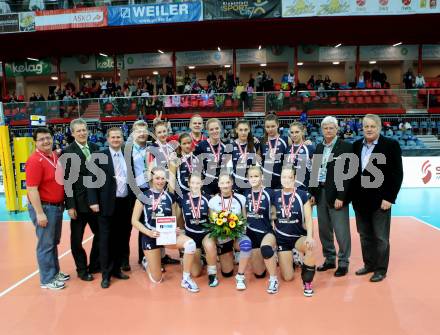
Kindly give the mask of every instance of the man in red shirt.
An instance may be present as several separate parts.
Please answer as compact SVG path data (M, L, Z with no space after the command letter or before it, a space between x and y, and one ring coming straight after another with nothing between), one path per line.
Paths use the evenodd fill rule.
M40 274L40 287L55 290L64 289L64 282L71 278L70 276L60 271L57 246L60 242L64 207L64 187L56 181L58 158L56 154L52 151L53 141L52 136L48 128L40 127L35 130L33 137L36 144L36 151L31 155L26 163L26 184L29 202L28 207L29 215L36 229L36 234L38 239L37 248L37 257ZM60 174L61 178L62 183L62 174Z

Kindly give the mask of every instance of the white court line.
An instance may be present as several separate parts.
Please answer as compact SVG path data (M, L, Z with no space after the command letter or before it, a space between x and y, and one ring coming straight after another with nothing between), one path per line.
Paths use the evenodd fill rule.
M30 279L39 273L39 270L37 270L35 271L26 277L22 279L16 283L0 293L0 298L7 294L16 288ZM61 255L57 258L60 259L71 253L71 249L68 250ZM83 245L89 241L95 236L93 235L92 235L86 239L82 242L82 246Z
M419 221L419 222L424 224L430 226L430 227L440 231L440 228L433 225L429 223L414 216L407 216L414 219L417 221Z

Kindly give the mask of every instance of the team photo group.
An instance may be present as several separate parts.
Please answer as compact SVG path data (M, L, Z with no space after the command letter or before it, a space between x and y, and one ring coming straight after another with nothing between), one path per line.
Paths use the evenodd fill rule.
M190 132L171 135L166 122L156 118L151 127L143 120L136 121L126 142L121 127L108 128L106 136L108 147L103 150L90 141L86 122L82 119L72 120L70 128L74 141L60 153L54 150L52 134L48 128L37 128L33 135L37 149L26 162L26 179L29 215L36 229L40 287L55 290L63 289L70 276L60 270L57 247L60 242L64 209L70 217L70 243L78 277L85 281L92 281L97 273L102 273L101 288L109 288L112 279L129 280L130 238L137 239L137 250L131 249L152 283L158 284L167 278L165 268L171 264L182 267L181 287L191 292L198 292L202 286L217 287L224 278L235 276L236 290L244 290L252 283L246 278L252 274L259 280L268 279L267 292L272 295L280 290L280 282L293 281L295 269L299 267L301 288L307 298L314 295L312 283L316 273L334 269L334 277L344 277L349 271L352 238L350 230L349 203L353 206L362 253L363 267L356 270L355 275L370 275L370 282L379 282L386 278L390 253L391 207L395 202L403 180L402 158L399 142L381 135L382 122L379 116L367 113L362 120L364 138L351 143L339 137L338 119L330 115L321 121L323 141L314 145L307 137L307 128L300 121L289 124L289 136L281 136L278 117L270 113L263 119L264 137L255 138L249 120L243 119L236 121L233 139L222 140L222 121L214 118L204 121L200 115L194 115L189 122ZM94 235L89 258L83 247L83 240L87 224ZM167 255L167 249L178 249L180 260ZM321 248L325 262L317 265L315 257ZM312 213L316 205L317 225L313 224Z

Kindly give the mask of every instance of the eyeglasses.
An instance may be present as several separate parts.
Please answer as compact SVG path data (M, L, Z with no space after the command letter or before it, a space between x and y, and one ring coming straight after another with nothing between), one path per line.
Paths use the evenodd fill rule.
M38 142L51 141L52 139L52 137L50 136L45 136L47 137L43 137L36 140L36 142Z

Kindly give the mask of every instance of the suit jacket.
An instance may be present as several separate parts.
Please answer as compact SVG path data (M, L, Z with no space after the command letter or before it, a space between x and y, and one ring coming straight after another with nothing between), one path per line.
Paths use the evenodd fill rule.
M107 164L102 164L95 160L95 164L99 169L94 171L90 171L90 176L97 176L99 173L102 177L102 173L104 173L105 179L104 185L99 188L88 188L88 202L89 206L97 204L99 205L99 214L103 216L112 216L114 213L115 202L116 200L117 184L115 176L113 161L110 150L108 148L101 152L106 155L107 155L108 159ZM127 185L128 189L128 195L130 198L130 187L131 186Z
M336 199L343 201L345 207L350 202L349 195L350 180L344 180L342 184L344 190L338 190L334 178L336 161L340 155L348 153L353 153L353 149L352 144L338 138L331 153L334 157L327 162L327 169L326 180L324 186L326 193L327 204L332 208L334 207L334 203ZM319 187L309 187L309 191L315 198L318 203L320 201L319 196L320 194ZM324 144L318 143L314 156L323 154L324 148ZM344 173L347 173L349 166L349 160L347 159L344 166ZM320 163L321 159L317 163L314 159L314 164Z
M72 184L73 196L69 197L65 193L65 200L67 209L75 209L81 213L86 213L90 211L88 203L87 194L87 190L83 182L83 177L89 174L85 164L86 158L83 152L75 141L68 145L62 153L77 154L81 161L78 180ZM66 163L65 179L68 179L71 171L72 164L72 160L69 159ZM87 142L89 149L90 153L98 152L99 148L95 143Z
M384 154L386 158L386 164L378 164L370 159L364 171L362 171L361 153L363 146L363 138L354 143L354 152L359 156L359 169L357 174L353 181L351 190L353 201L353 206L356 211L367 213L373 212L380 208L383 199L394 204L403 180L402 154L400 146L398 142L392 139L380 136L377 144L372 151L372 155L377 154ZM372 169L378 169L374 175L380 171L384 178L383 182L378 188L363 187L361 177L373 181L375 178L372 173Z

